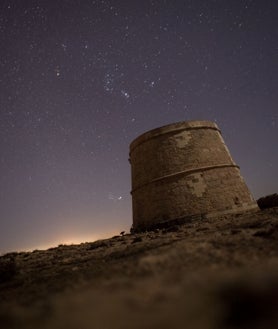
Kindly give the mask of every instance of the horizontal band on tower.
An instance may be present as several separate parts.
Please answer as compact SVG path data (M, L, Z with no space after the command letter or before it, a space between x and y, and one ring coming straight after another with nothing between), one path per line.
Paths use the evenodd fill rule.
M144 187L154 183L158 182L162 180L165 180L178 176L188 175L193 174L198 172L202 172L214 169L226 168L230 167L234 167L238 169L240 169L240 167L238 165L234 164L223 164L221 165L217 165L202 167L198 167L200 168L186 170L171 174L156 178L142 185L135 188L130 192L131 194L140 189L144 188Z

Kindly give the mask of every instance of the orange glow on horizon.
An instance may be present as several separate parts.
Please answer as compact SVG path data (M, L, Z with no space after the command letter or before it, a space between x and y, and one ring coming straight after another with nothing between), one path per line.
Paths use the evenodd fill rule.
M114 230L109 232L96 234L92 235L92 234L87 235L85 234L81 234L78 236L74 236L72 233L72 237L68 235L60 238L56 238L52 241L48 243L43 243L38 245L25 248L23 248L25 252L30 252L36 250L46 250L50 248L54 248L60 245L72 245L84 243L89 242L93 242L98 240L111 238L112 236L120 234Z

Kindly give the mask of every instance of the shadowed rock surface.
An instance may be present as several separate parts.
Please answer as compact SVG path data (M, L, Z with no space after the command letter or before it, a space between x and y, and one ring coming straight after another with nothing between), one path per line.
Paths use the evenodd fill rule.
M261 198L257 200L258 205L260 208L261 209L265 209L274 207L278 207L278 194L274 193L276 194L269 195Z
M85 328L118 329L157 328L161 329L190 328L210 329L237 328L270 329L278 327L278 207L262 211L194 221L145 233L117 236L110 239L76 245L62 245L42 251L10 253L0 257L0 326L5 329L30 329L35 328L50 329L81 329Z

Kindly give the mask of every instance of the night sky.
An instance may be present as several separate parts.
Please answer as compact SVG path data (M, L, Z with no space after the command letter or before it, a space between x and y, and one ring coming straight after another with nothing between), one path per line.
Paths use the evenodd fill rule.
M157 0L79 1L1 0L0 9L0 204L0 252L50 247L63 243L78 243L111 236L124 230L128 231L132 223L130 166L128 160L129 144L138 135L150 129L182 120L212 120L218 124L232 155L255 198L278 192L278 92L278 2L267 0Z

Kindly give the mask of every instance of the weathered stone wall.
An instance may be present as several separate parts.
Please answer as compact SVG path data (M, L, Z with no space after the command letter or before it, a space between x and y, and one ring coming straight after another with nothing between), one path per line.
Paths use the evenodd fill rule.
M132 172L133 225L135 230L142 230L153 226L158 223L186 217L205 216L211 216L221 213L238 212L250 209L257 208L257 206L240 174L239 168L233 161L216 124L206 121L191 121L178 123L155 129L140 136L130 144L130 159Z

